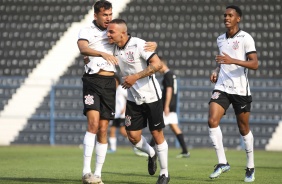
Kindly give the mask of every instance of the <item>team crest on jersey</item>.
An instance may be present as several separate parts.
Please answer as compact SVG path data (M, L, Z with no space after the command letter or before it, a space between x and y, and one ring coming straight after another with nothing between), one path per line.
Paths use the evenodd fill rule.
M125 126L127 126L127 127L131 125L131 116L126 115L125 120Z
M220 94L219 92L214 92L211 97L213 99L218 99L218 98Z
M86 101L84 101L86 105L90 105L94 104L94 96L88 94L87 96L84 96L85 100Z
M240 42L236 41L234 43L233 41L233 46L232 46L234 50L237 50L239 47L239 43Z
M128 51L130 52L126 53L127 57L127 61L130 62L134 61L133 51L132 53L132 51Z

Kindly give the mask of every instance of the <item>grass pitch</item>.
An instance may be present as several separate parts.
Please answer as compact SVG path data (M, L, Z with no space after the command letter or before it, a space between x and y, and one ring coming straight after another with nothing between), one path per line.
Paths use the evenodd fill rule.
M77 146L63 147L65 146L10 146L8 147L0 147L0 183L11 184L25 183L26 184L66 184L81 183L82 163L82 150ZM246 157L244 151L230 150L226 151L227 158L231 166L231 171L224 173L218 178L213 180L209 179L209 175L213 171L213 167L217 162L214 149L190 149L191 157L179 159L174 157L179 153L180 149L169 148L169 172L171 177L170 184L184 184L197 183L201 184L210 183L222 183L227 184L238 183L243 183L245 171ZM147 158L136 156L133 152L131 147L118 147L118 151L112 154L108 154L103 168L102 179L105 184L155 184L159 173L159 168L154 176L149 175L147 169ZM259 150L255 150L256 179L254 183L259 184L271 183L273 184L282 182L282 152L270 152ZM94 168L95 156L92 161Z

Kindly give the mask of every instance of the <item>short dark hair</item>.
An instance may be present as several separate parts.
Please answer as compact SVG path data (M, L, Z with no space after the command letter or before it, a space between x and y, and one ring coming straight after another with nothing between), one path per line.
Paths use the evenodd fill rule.
M121 19L114 19L109 23L121 24L125 24L126 26L126 24L125 20Z
M93 7L94 7L94 13L98 14L99 13L101 8L105 8L103 9L108 10L112 8L112 3L106 0L100 0L96 2Z
M242 16L242 11L238 6L234 5L230 5L226 7L226 9L230 8L235 10L240 17Z

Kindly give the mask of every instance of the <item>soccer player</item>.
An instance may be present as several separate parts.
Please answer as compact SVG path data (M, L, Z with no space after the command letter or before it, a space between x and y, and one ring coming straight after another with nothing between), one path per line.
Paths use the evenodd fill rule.
M162 96L164 111L164 121L165 125L169 125L171 129L176 136L182 149L182 151L178 156L177 154L177 158L189 158L190 156L190 152L188 152L184 139L182 132L178 125L178 119L176 111L177 109L177 91L178 93L177 85L177 81L176 77L173 72L173 71L168 68L165 58L159 57L163 63L163 67L158 71L163 74L162 87L163 85Z
M107 132L109 120L114 119L115 111L115 103L116 83L114 78L114 74L116 71L115 65L117 64L117 60L113 55L113 46L108 42L107 33L107 27L112 18L112 5L109 1L101 0L94 3L94 20L90 25L80 30L77 43L81 54L89 57L89 61L85 61L85 73L82 78L83 84L83 98L84 108L83 112L87 117L88 126L83 143L84 147L83 152L83 164L82 179L83 183L98 184L103 184L101 177L101 172L106 156L108 144L107 141ZM91 162L94 145L96 149L96 165L94 175L91 171ZM156 42L152 42L145 47L151 51L156 49Z
M209 177L212 179L219 177L221 173L226 172L230 170L230 166L226 158L222 139L222 133L219 125L220 121L231 103L234 109L239 130L244 142L247 159L246 172L244 182L253 182L255 179L253 136L249 126L249 119L252 99L247 74L249 69L255 70L258 69L258 61L254 39L247 33L239 28L239 23L241 19L242 13L241 9L238 6L232 5L231 6L227 6L224 15L224 22L227 32L221 35L217 39L217 43L219 50L219 55L216 55L215 60L219 65L213 72L210 77L210 81L215 84L215 85L209 104L209 116L208 120L209 130L209 135L216 152L218 163L215 167L214 172Z
M126 110L126 122L125 122L127 134L130 141L136 148L148 154L148 170L150 175L154 175L157 167L156 161L158 155L160 164L160 174L157 181L157 184L167 184L170 179L168 171L168 145L164 137L163 128L165 127L163 119L163 111L160 85L155 77L155 73L162 68L162 63L157 55L153 52L147 52L143 49L145 41L141 39L128 35L127 30L127 26L124 20L120 19L114 19L109 24L107 30L108 30L107 34L110 42L115 43L114 54L118 59L119 66L123 76L123 81L122 86L127 89L128 92ZM148 123L149 129L156 143L155 149L148 144L146 140L142 135L142 129L146 127Z

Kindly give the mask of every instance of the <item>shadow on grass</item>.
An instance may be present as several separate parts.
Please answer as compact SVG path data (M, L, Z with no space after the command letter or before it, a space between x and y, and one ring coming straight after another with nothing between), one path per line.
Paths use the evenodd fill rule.
M137 180L140 180L138 181L128 181L130 182L123 181L124 179L121 181L107 181L110 182L112 184L121 184L122 181L122 184L147 184L146 180L148 177L153 178L155 179L154 183L158 180L158 176L157 172L156 174L151 176L148 174L142 174L130 173L114 172L104 172L104 173L113 175L114 178L114 175L124 176L126 177L130 175L130 177L136 177ZM187 182L187 176L185 176L181 177L177 176L177 179L179 182L182 181L185 183L186 180ZM174 180L175 178L171 176L171 180ZM105 182L106 184L106 181Z
M59 179L43 178L23 178L7 177L0 177L0 183L61 183L59 184L68 183L79 183L82 181L78 180L63 179Z

